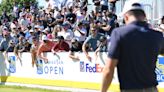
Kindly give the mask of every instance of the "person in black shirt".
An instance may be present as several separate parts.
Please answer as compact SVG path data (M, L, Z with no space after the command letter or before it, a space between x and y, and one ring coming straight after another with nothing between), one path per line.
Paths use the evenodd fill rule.
M155 70L156 68L156 63L158 56L158 54L162 54L163 53L159 53L163 48L162 44L161 44L164 39L162 33L159 32L152 29L146 21L146 15L142 7L142 6L143 5L138 2L132 2L134 0L128 1L127 1L123 10L123 14L125 22L126 25L122 27L114 29L111 36L111 44L108 51L108 59L106 60L106 64L103 70L103 78L102 83L101 92L106 92L108 88L112 81L113 76L115 67L117 66L118 77L120 84L120 88L121 92L158 92L156 87L158 83L157 83Z
M82 50L82 45L78 40L74 38L74 39L71 40L71 47L69 53L69 57L75 60L79 60L79 57L74 55L75 53L73 52L81 52Z
M73 13L73 8L71 7L67 10L69 10L68 14L66 14L66 18L68 22L69 20L69 23L74 24L76 21L76 15L77 14Z
M13 40L10 40L8 48L7 47L6 52L14 52L15 44Z

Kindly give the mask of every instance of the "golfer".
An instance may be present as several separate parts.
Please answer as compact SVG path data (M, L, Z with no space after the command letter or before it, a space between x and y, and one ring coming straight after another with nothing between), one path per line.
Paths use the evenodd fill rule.
M101 92L106 92L112 81L113 76L114 72L114 68L117 67L118 77L120 84L120 91L123 92L158 92L156 87L158 84L156 79L156 75L155 71L157 58L161 51L163 47L161 43L164 39L162 33L159 32L152 29L149 24L145 21L146 19L146 15L143 9L142 3L134 2L134 0L130 0L126 2L123 10L123 14L125 22L126 25L122 27L116 29L112 32L111 39L111 44L108 53L108 59L106 60L106 64L103 70L103 78L102 83Z

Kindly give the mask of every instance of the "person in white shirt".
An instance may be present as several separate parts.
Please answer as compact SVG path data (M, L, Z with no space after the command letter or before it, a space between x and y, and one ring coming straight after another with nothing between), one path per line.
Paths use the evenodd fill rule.
M68 42L70 46L70 43L74 36L72 31L69 27L71 26L67 23L63 23L62 27L63 25L63 30L59 32L58 31L58 36L63 36L67 43Z
M78 39L79 42L83 43L85 41L87 34L87 30L83 27L83 23L81 22L79 23L77 28L75 28L74 33L74 38Z

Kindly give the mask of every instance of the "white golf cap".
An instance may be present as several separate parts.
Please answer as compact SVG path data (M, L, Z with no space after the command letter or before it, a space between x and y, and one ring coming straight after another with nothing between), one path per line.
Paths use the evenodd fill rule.
M32 29L30 30L28 31L30 32L34 32L34 30Z
M48 37L45 35L43 35L42 38L42 40L48 40Z
M39 25L35 25L34 28L40 28L40 26Z
M50 28L48 27L46 28L41 32L46 32L50 31Z
M121 15L123 15L129 11L132 10L140 10L144 11L143 7L143 3L142 5L141 2L138 0L129 0L127 1L126 1Z

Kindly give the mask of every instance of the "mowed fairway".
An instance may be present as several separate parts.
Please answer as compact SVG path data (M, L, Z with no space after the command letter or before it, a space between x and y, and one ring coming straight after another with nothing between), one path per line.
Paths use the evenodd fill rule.
M70 92L68 91L64 91L54 90L50 90L35 88L29 88L25 87L13 86L4 86L0 85L0 92Z

